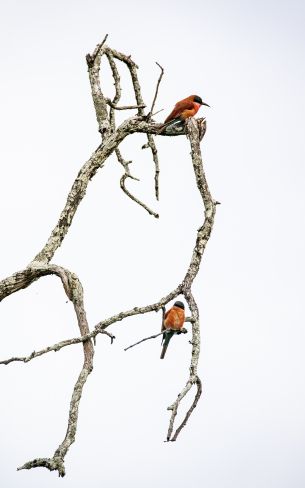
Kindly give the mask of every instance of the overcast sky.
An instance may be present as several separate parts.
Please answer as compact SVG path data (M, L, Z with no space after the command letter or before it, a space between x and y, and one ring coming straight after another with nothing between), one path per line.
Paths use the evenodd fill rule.
M0 184L1 238L0 271L3 278L26 266L43 246L59 216L74 178L100 142L90 91L85 57L108 32L108 45L131 56L137 62L145 101L150 105L159 73L155 60L166 68L156 108L165 110L155 117L162 122L177 100L196 92L211 106L200 111L207 119L208 130L202 144L206 173L214 198L219 200L214 230L193 288L201 313L202 349L199 372L204 391L198 407L176 443L164 443L169 417L168 408L187 379L190 356L190 334L173 338L164 361L160 361L160 338L126 352L123 347L160 330L160 313L128 319L109 330L118 337L112 347L107 337L98 336L94 369L83 391L76 441L66 457L66 477L62 479L44 469L16 472L16 467L33 458L52 456L65 434L70 396L82 363L82 346L74 346L27 363L0 367L1 395L0 418L0 477L3 488L31 487L184 488L303 488L305 484L304 447L304 273L304 152L304 98L304 1L158 1L2 0L0 18L0 79L1 173ZM130 189L161 214L157 221L120 191L121 167L112 156L91 182L66 239L52 261L76 272L84 285L89 327L119 311L151 303L173 289L181 281L190 260L197 229L202 223L202 206L196 187L186 138L157 138L161 169L160 203L153 201L153 166L149 153L141 150L145 136L132 136L121 146L125 158L134 160L133 173L142 181L129 183ZM72 307L56 277L46 277L0 304L1 341L0 359L27 353L79 334ZM123 103L133 103L129 82L122 67ZM104 84L106 95L113 94L106 71Z

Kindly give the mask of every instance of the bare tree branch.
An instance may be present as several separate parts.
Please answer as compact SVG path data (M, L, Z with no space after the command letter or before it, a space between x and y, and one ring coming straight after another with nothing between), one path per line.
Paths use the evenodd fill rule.
M189 418L193 411L196 407L202 393L202 384L200 379L197 375L196 383L197 387L197 392L195 396L194 400L190 408L187 412L184 419L180 425L176 430L174 435L170 438L170 435L168 440L170 439L171 441L176 441L177 438L179 434L182 429L186 425Z
M36 358L53 351L57 352L63 348L69 346L76 344L83 343L89 339L93 339L96 337L97 333L93 331L93 332L84 335L80 337L73 338L64 340L53 345L45 348L38 351L33 351L30 355L26 356L16 357L12 357L8 359L0 361L0 365L7 365L13 362L22 362L27 363ZM111 344L116 337L108 331L105 330L97 332L106 335L111 339Z
M44 466L50 469L56 469L61 477L65 474L64 460L69 448L74 441L77 427L78 415L78 409L84 385L93 368L93 361L94 351L91 339L83 340L84 362L79 376L75 384L70 406L67 431L63 441L55 452L52 458L48 459L36 459L27 463L18 469L30 469L31 467ZM61 280L67 297L72 301L77 319L81 337L89 333L89 329L86 317L83 300L83 288L77 276L68 270L53 264L51 265L42 265L40 270L36 264L35 269L37 275L43 276L49 274L56 274Z
M144 208L149 214L154 216L155 218L159 218L159 214L158 214L151 209L145 204L136 197L126 188L125 183L126 179L129 178L136 179L125 173L121 178L120 183L120 185L125 194L128 196L135 202Z
M163 334L163 331L153 335L152 335L148 337L144 338L137 342L131 345L126 348L124 348L124 351L126 351L135 346L138 345L143 342L148 340L157 338L158 337Z
M157 149L154 140L153 136L151 134L147 134L148 143L145 147L150 147L151 149L153 159L155 166L155 178L154 176L155 184L155 195L157 200L159 200L159 179L160 169L158 155Z
M138 78L137 72L138 66L132 61L131 56L127 56L113 49L108 48L105 52L111 53L112 56L126 64L129 70L134 90L135 99L138 106L142 106L145 105L142 97L141 90ZM143 108L138 108L138 115L141 116L144 114Z
M160 169L157 149L154 140L153 136L151 134L147 134L148 143L143 147L151 147L152 155L155 166L155 195L157 200L159 200L159 179ZM160 75L157 82L155 93L151 108L149 113L146 118L146 120L150 120L152 116L154 108L158 94L159 86L164 73L163 67L157 62L156 63L161 71Z
M159 68L160 68L161 72L157 82L155 93L151 107L149 114L147 116L147 120L149 120L151 118L155 105L158 94L159 86L164 73L164 70L162 66L157 62L156 63Z
M161 335L164 334L164 331L162 331L154 335L144 338L137 342L131 345L124 349L124 351L126 351L141 343L146 341L152 339L156 338ZM167 329L167 331L169 331L175 334L187 333L187 330L183 328L178 331L175 329Z
M109 63L112 72L113 80L114 78L115 93L114 97L111 104L116 105L120 101L121 95L120 75L113 57L109 52L106 52L107 59ZM109 119L111 127L111 129L114 133L116 127L115 120L115 112L114 107L110 105L111 109L110 110Z
M143 105L135 105L119 106L115 105L110 99L106 99L106 103L112 108L116 110L128 110L135 109L144 108L147 106Z
M182 283L182 290L194 320L192 326L192 351L189 378L185 386L178 396L176 400L168 409L172 411L167 436L167 441L172 440L176 440L181 430L186 424L192 412L196 406L199 398L196 397L191 409L190 409L181 425L176 431L173 437L172 436L175 418L181 401L187 394L194 384L201 385L201 382L197 374L198 364L200 353L200 335L199 312L198 307L191 291L192 284L199 270L203 253L212 231L216 209L216 203L212 198L206 179L203 167L200 145L200 126L194 120L189 119L186 125L191 147L191 154L196 183L204 204L205 214L204 222L197 232L196 244L194 248L190 265Z
M60 278L66 295L73 304L80 333L79 337L65 340L23 357L14 357L1 361L3 365L18 361L26 363L51 351L57 351L72 344L82 343L84 358L80 373L73 390L70 406L67 430L64 439L51 458L38 458L26 463L18 469L29 469L40 466L57 471L60 477L65 475L65 457L76 436L79 405L86 381L93 368L94 347L92 340L99 334L107 334L113 342L114 336L110 333L105 331L109 326L131 316L158 311L179 295L183 294L191 311L192 335L192 350L189 379L175 401L169 408L171 412L167 440L174 441L188 421L201 395L201 382L197 373L200 350L200 331L198 307L192 294L192 285L200 267L202 256L212 230L217 202L212 199L207 183L203 167L200 146L200 142L205 133L206 123L204 119L193 120L172 126L166 126L154 122L150 117L156 102L159 87L164 71L162 66L150 112L146 117L144 113L145 104L143 100L137 73L138 67L130 57L113 49L106 45L107 35L102 43L96 46L92 55L86 55L91 91L99 129L102 139L101 143L86 163L81 168L72 186L61 214L45 245L26 268L0 281L0 301L12 294L31 285L35 281L46 275L54 274ZM126 137L135 133L145 133L148 141L144 147L150 147L155 165L155 195L159 199L159 161L153 135L172 136L187 135L190 141L192 162L197 186L203 200L205 217L203 223L197 232L196 241L191 260L183 280L176 288L155 303L121 312L98 323L91 332L88 326L84 304L82 285L77 275L62 267L50 263L67 234L79 205L85 195L89 182L114 151L125 170L120 183L123 191L134 201L156 218L159 216L126 189L125 182L127 178L136 179L130 172L129 161L125 161L121 154L119 146ZM121 96L121 83L116 61L122 62L128 67L133 87L135 104L118 106ZM115 87L115 95L112 100L106 97L101 88L100 79L101 58L104 54L107 58L111 69ZM197 394L183 421L173 434L175 420L181 401L196 383ZM138 114L126 120L117 127L115 119L115 110L129 110L136 109ZM161 335L157 334L141 340L138 343Z
M92 95L93 100L98 124L100 133L103 134L109 134L110 126L108 118L107 106L106 101L103 94L100 86L99 77L101 61L101 58L105 51L105 43L107 38L107 34L102 43L98 45L92 55L87 54L86 58L87 62Z
M157 134L163 124L156 124L152 122L147 122L138 117L134 117L124 122L118 127L114 133L109 135L105 141L100 145L81 169L69 193L66 204L61 214L58 222L52 232L45 246L35 257L33 261L41 263L47 263L51 260L67 233L77 209L80 203L85 195L89 182L94 176L99 168L103 167L104 163L112 153L127 136L136 132ZM184 128L182 132L174 130L168 131L165 135L171 136L184 134ZM4 298L1 295L1 286L2 282L0 282L0 300Z
M130 56L127 56L107 47L106 54L111 67L114 79L116 91L115 104L121 95L120 78L115 64L113 58L115 58L125 63L129 69L132 80L136 102L137 102L138 114L139 116L143 115L143 110L145 107L143 100L136 70L138 69L137 65L132 61ZM160 173L157 149L151 134L147 132L148 146L146 146L151 148L153 160L155 165L155 191L156 199L159 200L159 171ZM126 190L126 188L124 184L126 177L121 180L121 187L126 194L137 203L138 203L152 215L157 218L157 214L149 209L146 205L140 202L136 198L132 198L132 194ZM161 70L160 76L158 80L155 94L149 116L146 116L146 120L149 120L157 98L159 85L161 81L164 71L162 67L157 63ZM114 119L113 114L110 119Z
M36 352L32 352L30 355L22 357L14 357L0 361L0 364L7 365L13 362L27 362L49 352L53 351L56 352L65 347L83 342L89 339L94 339L99 334L107 334L113 342L115 336L104 329L109 328L109 326L126 318L132 316L149 313L154 311L156 312L169 302L177 297L181 292L181 287L177 287L177 288L157 302L150 305L139 307L134 307L133 309L123 312L121 312L98 323L91 332L80 337L67 339ZM185 320L191 322L191 317Z
M148 340L156 338L164 333L164 330L160 330L162 331L158 333L157 334L146 337L131 345L124 349L124 351L126 351L133 347L142 343ZM171 331L174 334L178 334L185 333L189 332L184 328L180 329L181 330L171 329L167 328L167 331ZM165 312L165 308L163 305L162 310L162 324L163 324ZM192 317L188 317L185 319L185 323L188 322L193 322L193 321ZM0 363L1 365L1 361Z
M121 165L124 167L125 173L121 178L120 181L120 186L123 191L129 198L142 207L151 215L152 215L156 218L160 218L158 217L160 216L151 209L143 202L133 195L126 187L125 183L128 178L138 181L139 181L139 179L131 175L130 171L129 166L132 162L133 161L125 161L121 154L120 150L117 147L116 152L117 158Z

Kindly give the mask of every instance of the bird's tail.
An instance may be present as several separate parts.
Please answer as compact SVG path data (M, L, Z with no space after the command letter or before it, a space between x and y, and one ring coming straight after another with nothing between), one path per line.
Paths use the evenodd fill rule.
M163 347L161 352L160 359L164 359L167 349L168 345L170 340L173 335L173 332L169 331L168 331L163 334Z
M167 131L171 132L173 128L174 129L177 129L178 131L183 129L185 124L185 121L178 117L176 118L164 123L161 127L159 133L164 133L165 135Z

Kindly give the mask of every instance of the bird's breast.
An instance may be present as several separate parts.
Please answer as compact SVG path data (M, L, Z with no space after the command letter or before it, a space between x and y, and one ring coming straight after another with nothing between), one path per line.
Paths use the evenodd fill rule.
M165 327L168 328L177 329L177 330L181 329L184 323L185 315L184 310L180 309L171 309L167 317L164 322Z

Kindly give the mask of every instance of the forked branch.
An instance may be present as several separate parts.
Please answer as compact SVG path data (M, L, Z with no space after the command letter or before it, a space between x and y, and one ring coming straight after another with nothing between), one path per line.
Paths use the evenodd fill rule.
M67 429L64 439L51 458L37 458L26 463L18 469L30 469L36 467L45 467L50 470L57 470L60 477L65 475L64 459L75 438L77 427L79 405L86 380L93 368L94 346L93 342L99 334L107 334L113 342L114 336L105 329L131 316L159 311L179 295L184 295L191 313L192 333L192 349L189 378L185 386L173 404L169 408L171 414L167 436L167 441L175 441L181 430L186 424L199 399L202 389L197 370L200 352L200 332L198 307L192 293L192 285L200 266L204 250L212 230L217 202L212 199L205 176L200 149L200 142L205 133L206 125L204 119L190 120L185 124L178 124L172 128L155 122L151 117L157 98L159 87L164 71L162 66L150 112L146 116L144 110L146 105L143 100L135 62L128 56L113 49L106 45L107 35L102 43L97 46L92 55L86 55L92 96L99 130L101 137L101 143L88 160L81 168L72 186L61 214L45 245L36 255L27 267L0 281L0 301L12 294L31 285L35 281L47 275L54 274L59 277L67 296L73 303L80 335L57 343L23 357L13 357L0 361L3 366L17 361L26 363L52 351L57 351L79 343L83 344L83 362L80 373L73 390L70 406ZM51 263L56 251L61 245L72 223L75 214L86 193L89 182L104 165L114 151L124 171L121 181L121 186L126 195L155 217L159 216L126 189L125 182L127 178L136 179L130 172L129 163L122 156L119 147L124 139L133 133L145 133L148 142L143 146L151 148L155 169L155 195L159 199L159 161L153 135L171 136L186 135L190 140L192 162L197 186L203 201L204 211L203 223L197 232L195 245L189 266L181 283L173 290L153 304L133 308L102 320L90 331L87 321L81 282L75 273ZM121 94L121 83L117 62L123 62L127 67L132 81L134 101L125 106L119 105ZM100 82L101 57L105 55L110 65L115 87L115 96L111 99L103 93ZM198 386L194 401L183 421L173 434L175 420L180 403L194 385ZM132 116L117 127L115 117L115 110L137 110L137 114Z

